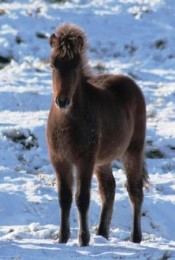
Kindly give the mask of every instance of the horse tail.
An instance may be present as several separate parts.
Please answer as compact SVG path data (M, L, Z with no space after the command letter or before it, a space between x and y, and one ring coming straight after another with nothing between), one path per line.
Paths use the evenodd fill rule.
M146 162L144 161L143 165L142 174L143 185L147 190L149 187L149 175L148 174Z

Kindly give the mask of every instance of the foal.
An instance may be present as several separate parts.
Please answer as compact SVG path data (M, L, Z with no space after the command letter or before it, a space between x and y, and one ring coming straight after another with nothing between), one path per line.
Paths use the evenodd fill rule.
M115 193L115 181L112 172L111 165L111 161L115 159L120 159L123 163L126 172L127 180L127 187L133 211L133 222L131 236L131 241L137 243L141 242L142 237L141 232L141 207L143 199L143 184L147 179L147 173L143 169L143 156L144 150L146 115L144 98L138 86L129 78L123 75L103 75L95 77L91 76L88 69L86 57L86 51L87 47L85 34L81 29L71 24L66 24L61 26L57 29L56 33L51 35L50 39L51 51L51 61L53 84L53 100L48 119L47 130L47 138L51 161L56 173L58 188L59 203L61 210L61 221L59 235L59 243L66 243L70 236L70 224L69 222L72 199L73 177L73 166L75 166L77 171L76 176L76 202L79 214L79 245L86 246L89 244L90 236L88 224L88 211L90 200L90 192L93 170L99 183L99 190L102 202L102 207L99 225L96 233L108 239Z

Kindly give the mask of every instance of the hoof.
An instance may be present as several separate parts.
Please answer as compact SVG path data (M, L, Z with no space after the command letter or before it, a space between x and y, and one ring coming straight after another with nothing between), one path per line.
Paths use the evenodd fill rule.
M58 239L58 243L67 243L68 239L69 241L70 236L70 232L65 233L67 234L61 234L60 232Z
M109 236L109 232L104 230L97 229L96 235L101 236L108 240Z
M62 244L67 243L68 239L64 238L59 238L58 241L58 243Z
M136 236L131 235L131 237L130 241L134 243L139 243L137 244L141 243L142 239L142 236L140 235L134 235Z
M83 247L85 246L89 246L90 236L90 234L88 233L81 233L83 234L79 234L79 245Z

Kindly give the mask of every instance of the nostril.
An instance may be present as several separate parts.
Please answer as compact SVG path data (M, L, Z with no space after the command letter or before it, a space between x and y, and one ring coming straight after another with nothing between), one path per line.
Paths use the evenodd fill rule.
M64 97L56 97L56 98L55 102L57 106L61 109L65 109L69 104L70 102L68 98Z

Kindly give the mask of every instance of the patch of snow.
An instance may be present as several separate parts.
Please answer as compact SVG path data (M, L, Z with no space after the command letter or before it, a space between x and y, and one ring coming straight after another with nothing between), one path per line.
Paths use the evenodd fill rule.
M0 10L0 112L0 259L23 259L27 260L44 259L112 259L175 259L175 234L174 230L175 194L175 94L174 86L175 76L174 64L175 56L174 52L175 32L175 4L170 0L161 0L149 1L137 0L117 1L111 0L103 1L75 0L62 2L39 0L22 0L12 1L1 1ZM89 247L80 248L77 241L78 229L77 210L74 203L71 213L71 237L67 244L63 245L57 243L60 220L55 177L50 163L45 136L45 129L52 96L51 73L49 67L50 48L48 42L49 35L63 22L75 23L84 29L88 37L90 65L95 72L124 73L134 78L143 90L147 105L147 117L146 160L150 177L150 186L148 191L145 190L145 197L143 205L142 220L143 241L139 246L129 242L132 214L125 186L125 176L119 162L113 162L113 172L117 185L114 211L109 241L95 235L95 230L98 223L100 204L97 181L93 177L90 211L89 215L91 239Z

